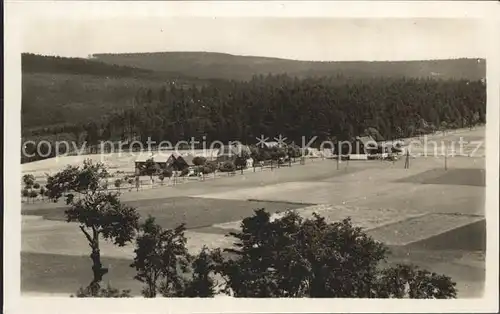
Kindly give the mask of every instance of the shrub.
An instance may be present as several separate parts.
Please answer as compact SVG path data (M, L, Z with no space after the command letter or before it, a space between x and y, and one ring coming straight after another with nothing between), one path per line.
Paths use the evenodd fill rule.
M153 158L149 158L151 159L146 160L143 171L146 175L150 176L151 180L153 176L157 171L156 163L154 162Z
M201 156L197 156L195 157L194 157L192 161L195 166L200 166L205 165L206 161L206 158Z
M39 193L35 190L30 190L28 193L28 197L32 199L34 201L35 198L37 198L38 194Z
M180 176L183 177L189 174L189 168L185 168L181 171Z
M195 175L200 175L198 174L203 173L203 168L205 167L201 166L195 166L193 169L194 176Z
M226 161L219 167L219 171L224 172L234 172L236 169L236 167L233 162L229 161Z
M209 161L211 162L207 162L205 166L209 168L211 170L208 172L206 173L211 173L216 171L218 167L217 162L213 161Z
M35 179L33 175L31 174L27 174L23 176L23 182L26 188L31 188L35 182Z
M241 169L246 168L247 164L247 160L246 156L237 156L234 163L237 169Z
M28 198L30 195L30 191L26 188L25 187L22 191L22 196Z
M288 147L288 155L292 158L298 158L302 155L300 147L296 145L292 145Z
M34 183L33 188L38 189L40 188L40 184L38 183Z
M270 160L272 157L271 152L266 149L260 149L259 151L259 155L257 159L259 161L263 161Z
M274 147L270 153L272 161L273 160L277 161L281 159L282 158L286 157L286 150L283 148L276 147L275 149Z
M172 177L173 173L172 170L168 169L163 169L161 173L164 177L164 178L168 178Z
M119 189L121 186L123 182L122 179L116 179L114 183L114 186Z
M259 160L260 154L260 150L257 146L253 145L251 145L250 147L249 145L250 152L250 156L255 160Z
M202 173L205 174L209 174L214 172L216 170L212 168L214 167L208 166L204 166L202 170Z

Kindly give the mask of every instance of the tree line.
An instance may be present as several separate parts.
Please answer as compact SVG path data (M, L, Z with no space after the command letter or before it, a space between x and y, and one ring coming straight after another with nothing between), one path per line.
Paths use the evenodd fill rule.
M130 290L120 290L115 287L102 287L103 277L110 271L102 265L100 243L104 238L119 246L135 244L134 259L130 265L136 272L135 279L143 283L142 296L150 298L159 296L172 297L212 297L218 293L224 293L237 297L346 297L369 298L436 298L443 299L456 297L456 285L450 277L409 265L381 266L390 251L386 246L367 235L361 228L354 226L349 218L338 222L328 222L318 214L305 220L292 211L275 220L264 209L256 209L254 215L243 220L240 231L230 233L234 240L234 245L230 248L209 249L204 246L198 254L192 254L188 251L184 224L172 229L165 229L150 216L142 220L136 209L120 202L119 194L106 191L100 187L110 174L103 164L87 161L81 166L70 166L48 178L47 196L54 201L64 197L68 208L64 211L68 222L75 222L90 246L92 266L92 276L88 285L83 287L76 293L76 297L130 297Z
M478 81L472 82L464 80L454 81L423 79L391 79L341 80L334 77L310 78L301 80L284 75L255 77L248 82L232 81L221 81L199 89L195 88L184 90L175 88L141 91L137 96L139 106L112 116L104 129L110 132L138 134L143 141L150 137L156 141L166 139L177 141L192 137L223 141L236 140L252 144L261 135L273 137L281 134L291 141L301 142L302 136L310 137L317 136L320 141L333 137L344 140L363 133L368 128L375 128L387 139L410 136L436 129L444 122L451 128L464 127L485 121L486 98L485 85Z
M376 129L382 137L389 140L433 132L439 129L470 127L486 121L486 85L481 81L396 78L351 79L343 77L324 77L300 79L284 75L260 75L246 81L217 80L201 87L181 88L171 85L160 88L144 88L138 91L132 108L113 112L102 119L75 126L59 126L70 132L81 134L88 145L95 145L102 140L138 139L145 144L149 138L157 143L166 140L174 143L195 138L199 140L204 139L208 142L216 140L225 142L236 140L249 144L255 143L255 138L262 135L272 138L280 134L300 145L304 136L307 140L317 135L318 143L323 140L349 140L355 136L364 134L365 130Z

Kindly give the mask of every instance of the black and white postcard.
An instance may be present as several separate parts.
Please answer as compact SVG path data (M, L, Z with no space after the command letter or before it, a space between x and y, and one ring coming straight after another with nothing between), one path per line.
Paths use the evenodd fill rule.
M5 19L4 226L5 313L55 312L82 313L187 312L191 313L378 312L473 312L498 311L498 185L499 27L497 2L278 2L6 1Z

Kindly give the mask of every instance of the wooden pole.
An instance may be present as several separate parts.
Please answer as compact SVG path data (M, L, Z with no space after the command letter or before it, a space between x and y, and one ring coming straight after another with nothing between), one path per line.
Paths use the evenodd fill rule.
M448 148L446 145L445 151L444 162L444 166L446 172L447 169L447 158L448 152Z

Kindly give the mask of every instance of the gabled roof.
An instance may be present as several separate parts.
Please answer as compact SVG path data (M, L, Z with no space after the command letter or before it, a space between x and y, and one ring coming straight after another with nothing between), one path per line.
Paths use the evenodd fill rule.
M374 139L370 136L365 136L359 137L360 136L356 137L356 140L360 141L365 146L370 145L374 145L372 144L376 143Z
M181 160L185 162L188 166L190 166L194 165L193 162L193 160L196 156L189 154L185 154L187 155L184 155L176 157L178 159L176 160Z

